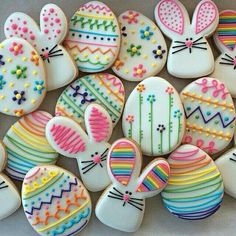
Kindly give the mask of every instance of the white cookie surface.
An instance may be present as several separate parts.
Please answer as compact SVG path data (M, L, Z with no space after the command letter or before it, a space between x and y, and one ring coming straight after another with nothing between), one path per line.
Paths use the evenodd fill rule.
M123 131L126 138L127 137L133 139L139 144L143 153L150 156L160 156L169 153L177 147L181 143L185 128L185 120L183 107L179 95L173 86L165 80L159 77L150 77L139 83L132 92L127 100L124 110L122 122Z
M199 147L203 150L210 154L214 154L223 150L229 144L233 137L235 129L235 109L231 95L223 83L213 78L206 77L197 80L186 86L180 94L184 106L186 119L186 133L182 143L188 143Z
M40 28L34 20L29 16L23 13L19 12L14 13L9 16L6 21L4 28L5 34L7 38L14 37L18 37L26 39L37 50L44 62L48 80L47 82L48 86L48 90L53 90L64 86L70 83L77 75L77 68L73 60L62 44L63 41L66 36L68 28L68 25L66 17L62 10L55 4L46 4L42 9L40 15Z
M126 80L138 82L148 77L153 76L159 73L164 66L167 58L167 47L163 36L161 32L155 24L149 19L140 13L132 10L128 10L120 15L118 19L121 29L121 46L118 58L112 68L115 73L120 77Z

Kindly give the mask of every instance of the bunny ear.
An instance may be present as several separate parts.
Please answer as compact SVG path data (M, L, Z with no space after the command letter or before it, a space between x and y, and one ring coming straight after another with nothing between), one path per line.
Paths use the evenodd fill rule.
M111 178L113 182L118 182L122 185L126 186L130 183L132 179L137 178L140 172L141 168L141 154L139 150L136 145L132 141L125 138L122 138L113 143L113 144L110 149L108 155L108 171Z
M200 33L205 36L207 36L213 33L215 30L217 26L219 18L219 14L217 6L215 5L213 1L209 0L202 0L197 6L194 12L193 17L192 23L192 27L195 28L195 32L196 34L200 34Z
M7 155L6 157L7 154L6 153L4 144L1 142L0 143L0 173L4 168L6 163L6 159Z
M138 193L140 193L144 195L144 197L150 197L155 195L159 193L167 184L168 178L170 173L170 169L169 165L167 161L163 159L156 159L150 163L145 169L140 177L139 176L138 185L136 191Z
M162 30L169 38L173 38L176 34L179 35L183 35L185 30L190 24L189 16L187 11L185 7L177 0L161 0L157 5L155 9L155 15L156 21L158 25Z
M63 12L57 5L53 4L46 4L42 9L40 15L40 24L41 32L44 33L49 41L53 41L59 44L63 41L67 33L68 23L67 24L67 19L64 13Z
M49 143L57 152L63 155L68 157L72 157L76 158L78 153L85 152L86 150L86 144L88 140L86 134L78 124L74 121L68 118L64 117L54 117L47 123L46 130L46 136Z
M85 113L85 123L87 130L87 132L91 140L98 142L108 141L109 140L112 133L112 121L110 116L108 112L101 106L97 104L91 104L86 108Z
M214 38L219 49L223 52L227 49L227 50L232 51L236 48L236 11L228 10L224 10L226 11L222 11L219 16L219 22Z

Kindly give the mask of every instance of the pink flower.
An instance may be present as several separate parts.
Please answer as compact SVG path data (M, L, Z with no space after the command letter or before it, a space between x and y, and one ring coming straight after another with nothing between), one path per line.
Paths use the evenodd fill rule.
M130 122L128 123L133 123L134 121L134 116L132 115L128 115L126 119L126 121Z
M168 93L169 95L174 94L174 90L173 87L167 87L166 91L165 89L166 93Z
M18 44L15 42L13 42L12 47L9 48L10 53L11 52L13 52L14 55L17 56L18 54L22 54L23 52L23 45L22 44Z
M143 77L146 72L146 69L144 68L142 64L137 65L139 66L133 68L134 73L133 74L134 77L144 78Z
M139 14L140 13L135 12L130 10L128 13L128 15L123 15L122 19L123 18L125 20L127 20L128 24L136 23L135 24L138 22L137 16L138 18Z

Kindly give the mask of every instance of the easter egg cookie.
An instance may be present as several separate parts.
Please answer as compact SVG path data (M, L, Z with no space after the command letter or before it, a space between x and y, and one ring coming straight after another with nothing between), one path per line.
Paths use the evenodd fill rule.
M4 113L8 115L17 116L21 116L26 114L32 112L37 109L42 102L45 96L47 87L46 80L43 63L40 57L33 47L29 43L22 39L18 38L10 38L12 39L7 39L0 43L0 112Z
M58 235L63 236L76 235L88 224L91 214L91 202L89 194L78 178L68 171L52 165L46 166L43 165L32 168L26 175L22 187L22 202L25 214L29 222L38 234L44 236L54 236Z
M161 192L167 183L170 171L168 162L163 159L155 159L150 163L146 167L140 175L142 163L142 155L137 145L132 141L128 139L122 138L113 143L108 154L108 172L111 179L112 183L104 192L99 199L95 209L95 213L97 217L103 224L116 229L127 232L133 232L138 230L142 222L145 210L145 199L156 195Z
M184 112L179 95L175 89L170 83L163 79L158 77L150 77L139 83L132 92L127 100L124 110L122 122L123 130L125 136L134 140L139 144L142 151L145 155L154 156L158 156L169 153L175 149L181 142L185 129L185 121Z
M140 81L148 77L156 75L164 66L166 61L167 55L167 47L164 38L162 34L156 25L149 19L140 13L130 10L123 13L119 16L118 20L121 26L121 46L118 58L115 63L112 69L116 74L124 79L131 81Z
M78 79L66 88L61 95L58 100L56 106L56 115L66 116L74 120L78 123L84 125L84 112L86 108L90 103L94 102L102 105L108 112L112 120L113 126L115 126L119 120L122 113L125 99L125 93L123 85L121 81L115 76L110 74L104 73L99 73L101 74L88 75Z
M8 157L6 169L7 174L11 177L18 180L23 180L26 173L33 167L38 165L47 164L53 164L56 162L58 155L52 148L47 141L45 134L45 129L48 122L52 117L49 113L42 111L37 111L23 117L13 125L11 127L6 134L3 141L6 146Z
M5 34L7 38L15 37L19 37L24 39L28 41L37 51L40 55L44 62L47 75L48 90L53 90L59 88L68 84L77 76L77 68L71 57L64 47L61 45L67 33L68 27L66 16L60 8L54 4L46 4L42 9L40 15L40 29L36 22L29 16L25 14L20 12L16 12L10 15L6 20L4 28ZM37 64L37 58L34 59L34 54L32 54L32 62Z
M70 52L77 64L79 70L86 72L98 72L103 71L109 68L114 62L118 54L120 46L120 31L118 23L116 17L109 7L104 4L104 3L96 1L91 1L81 6L77 11L72 17L70 21L70 26L69 33L64 43L67 48Z
M181 93L181 99L184 105L186 120L186 133L182 143L189 143L199 147L203 150L210 154L214 154L223 150L229 144L233 137L235 129L235 110L232 98L224 84L218 80L206 77L197 80L185 87Z
M235 34L236 26L236 11L230 10L225 10L220 13L219 25L218 26L214 38L215 42L217 46L221 52L221 55L216 59L215 64L215 70L211 76L218 79L223 82L224 82L233 97L236 98L236 86L232 86L236 81L236 32Z
M190 220L200 220L208 217L215 213L220 207L223 197L224 192L223 181L220 173L211 157L199 148L195 146L187 144L179 147L169 156L168 160L170 167L170 175L167 186L161 194L165 207L173 214L181 219Z

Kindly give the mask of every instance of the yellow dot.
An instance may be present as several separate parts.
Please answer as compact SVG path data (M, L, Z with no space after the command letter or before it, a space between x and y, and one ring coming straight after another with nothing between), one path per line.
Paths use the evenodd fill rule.
M42 88L42 86L40 85L38 85L36 86L37 90L41 90Z
M0 48L4 48L3 44L0 44Z
M5 97L5 95L0 95L0 99L3 100Z
M77 56L78 54L78 52L74 51L72 53L73 56Z
M88 57L88 53L83 53L83 55L86 59Z
M95 59L98 60L100 59L100 56L99 55L95 55Z
M141 68L140 70L139 68L136 72L137 74L141 74L142 72Z
M145 53L143 56L144 59L147 59L148 57Z
M152 63L152 67L156 67L157 65L157 63Z
M36 100L35 99L31 99L31 103L34 104L35 104Z
M24 86L26 88L27 88L31 85L29 83L25 83Z
M6 73L8 71L5 69L6 68L2 69L2 73Z
M14 87L14 83L12 81L9 85L11 88Z
M16 45L15 47L14 45L14 49L13 47L14 51L18 51L19 47Z
M19 94L16 94L15 96L17 100L21 99L22 95L21 97L21 94L17 93Z
M27 57L22 57L22 61L24 61L24 62L28 60Z
M161 50L157 50L156 53L157 55L161 55L162 53L162 51Z
M106 61L109 61L110 59L109 55L108 57L107 55L105 58Z
M151 34L147 31L145 31L144 34L145 37L149 36Z
M23 74L22 73L22 71L23 70L20 69L16 70L16 74L19 75Z
M8 108L4 108L4 112L8 112L10 110Z
M39 73L36 71L32 71L33 76L34 75L37 75Z
M151 43L152 42L154 45L157 41L154 39L152 39Z
M138 47L133 46L135 47L132 47L131 51L134 53L136 53L138 49L136 48Z
M7 58L7 62L12 62L13 61L12 58Z
M125 74L129 74L129 70L127 69L124 70Z

